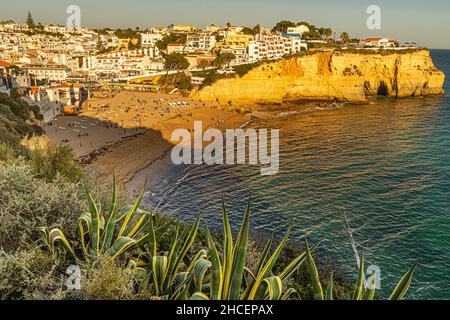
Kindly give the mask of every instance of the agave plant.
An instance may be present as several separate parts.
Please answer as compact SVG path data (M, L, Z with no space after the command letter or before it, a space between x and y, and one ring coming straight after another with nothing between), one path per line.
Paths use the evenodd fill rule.
M78 220L78 225L80 237L81 250L76 250L68 240L64 233L60 229L56 228L50 230L47 228L39 228L45 235L44 239L51 250L55 252L59 248L67 250L74 256L77 261L90 263L91 259L97 256L104 255L115 258L128 251L142 246L148 238L148 233L143 233L151 215L151 213L138 209L143 195L143 190L139 195L133 205L129 205L120 210L117 210L117 190L116 179L114 178L112 199L107 218L101 210L100 210L89 192L87 192L87 200L89 207L89 212L83 213ZM81 258L76 254L81 251L83 256ZM62 247L57 245L62 244Z
M285 283L306 259L306 251L302 253L295 259L280 273L275 276L273 269L281 253L287 242L291 232L291 227L284 238L271 254L273 236L270 237L255 268L251 270L245 266L248 247L250 204L248 205L236 243L233 243L233 238L226 208L224 203L222 209L224 231L223 252L222 257L208 229L206 233L209 251L207 259L203 257L199 259L194 267L193 281L195 281L195 292L190 298L196 300L260 300L267 299L272 300L287 299L295 292L294 288L285 291Z
M325 294L324 294L316 265L313 258L307 241L305 239L306 251L307 269L310 277L315 300L333 300L333 276L331 275ZM373 300L375 296L376 284L376 279L375 274L370 277L370 284L365 289L364 282L364 255L363 255L360 262L358 277L352 297L352 300ZM414 265L407 273L405 273L398 283L388 299L389 300L402 300L404 297L410 286L415 269Z
M148 256L144 257L139 260L130 260L130 266L138 271L141 283L141 289L150 289L154 295L164 299L168 299L175 300L188 298L188 291L193 279L194 269L198 261L207 257L207 251L202 249L190 260L188 254L196 238L199 227L200 217L197 218L191 229L186 228L180 233L180 224L178 223L168 251L162 252L158 250L159 245L158 240L158 236L167 231L169 223L157 228L155 226L154 216L148 220L148 239L147 243L149 249Z

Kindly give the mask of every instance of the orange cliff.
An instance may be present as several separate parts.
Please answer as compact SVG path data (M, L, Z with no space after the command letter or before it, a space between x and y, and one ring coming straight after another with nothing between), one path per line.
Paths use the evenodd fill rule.
M427 95L439 95L444 93L443 88L445 74L434 66L428 50L424 49L417 50L369 52L365 51L325 51L310 53L304 56L285 59L264 63L251 70L242 77L223 79L192 93L193 97L203 100L214 100L224 104L229 103L240 105L252 103L281 102L300 100L335 100L353 102L366 102L368 96L383 95L396 98Z

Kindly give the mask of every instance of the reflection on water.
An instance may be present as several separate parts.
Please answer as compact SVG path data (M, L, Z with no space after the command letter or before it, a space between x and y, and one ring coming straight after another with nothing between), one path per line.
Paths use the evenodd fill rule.
M381 285L385 294L393 288L395 280L415 262L418 266L410 297L415 298L450 298L450 160L450 104L447 96L441 97L398 100L380 99L369 105L344 107L338 110L315 112L253 123L255 127L280 128L280 170L277 176L260 176L258 167L244 166L196 166L172 167L168 161L156 163L151 188L152 194L146 198L148 204L190 222L201 212L204 221L213 226L221 226L220 203L221 194L225 195L234 227L238 227L247 200L251 197L253 206L252 227L264 233L274 231L280 236L292 218L295 231L293 237L299 240L307 233L311 241L326 239L319 253L332 256L337 263L345 265L350 277L354 276L357 269L345 229L345 215L350 221L359 250L367 255L367 264L377 264L381 269Z

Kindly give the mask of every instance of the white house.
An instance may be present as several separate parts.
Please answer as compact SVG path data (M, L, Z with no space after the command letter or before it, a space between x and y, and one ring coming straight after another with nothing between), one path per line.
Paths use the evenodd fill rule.
M368 48L389 48L396 47L397 45L397 41L392 39L384 38L367 38L363 40L362 40L360 44L361 47Z
M292 35L302 35L302 34L310 31L310 30L307 26L303 25L298 25L300 26L292 27L287 28L287 32L285 33Z
M157 41L161 40L163 38L163 34L161 33L141 33L141 45L144 47L155 47Z

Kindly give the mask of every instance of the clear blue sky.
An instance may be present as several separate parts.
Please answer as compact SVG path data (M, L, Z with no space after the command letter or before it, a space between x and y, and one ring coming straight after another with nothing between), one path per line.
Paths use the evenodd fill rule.
M83 27L138 27L145 28L152 25L187 24L196 24L203 27L210 23L224 25L227 21L240 25L254 25L258 23L271 27L278 21L284 19L295 21L307 21L319 26L329 26L339 34L344 30L357 37L374 36L383 36L395 38L401 41L414 41L431 48L450 48L450 0L288 0L118 0L13 0L1 6L0 21L12 19L18 22L25 22L27 11L31 11L36 22L59 24L64 24L67 17L65 12L68 5L75 4L81 6ZM382 30L369 31L366 26L366 8L372 4L378 4L382 10Z

